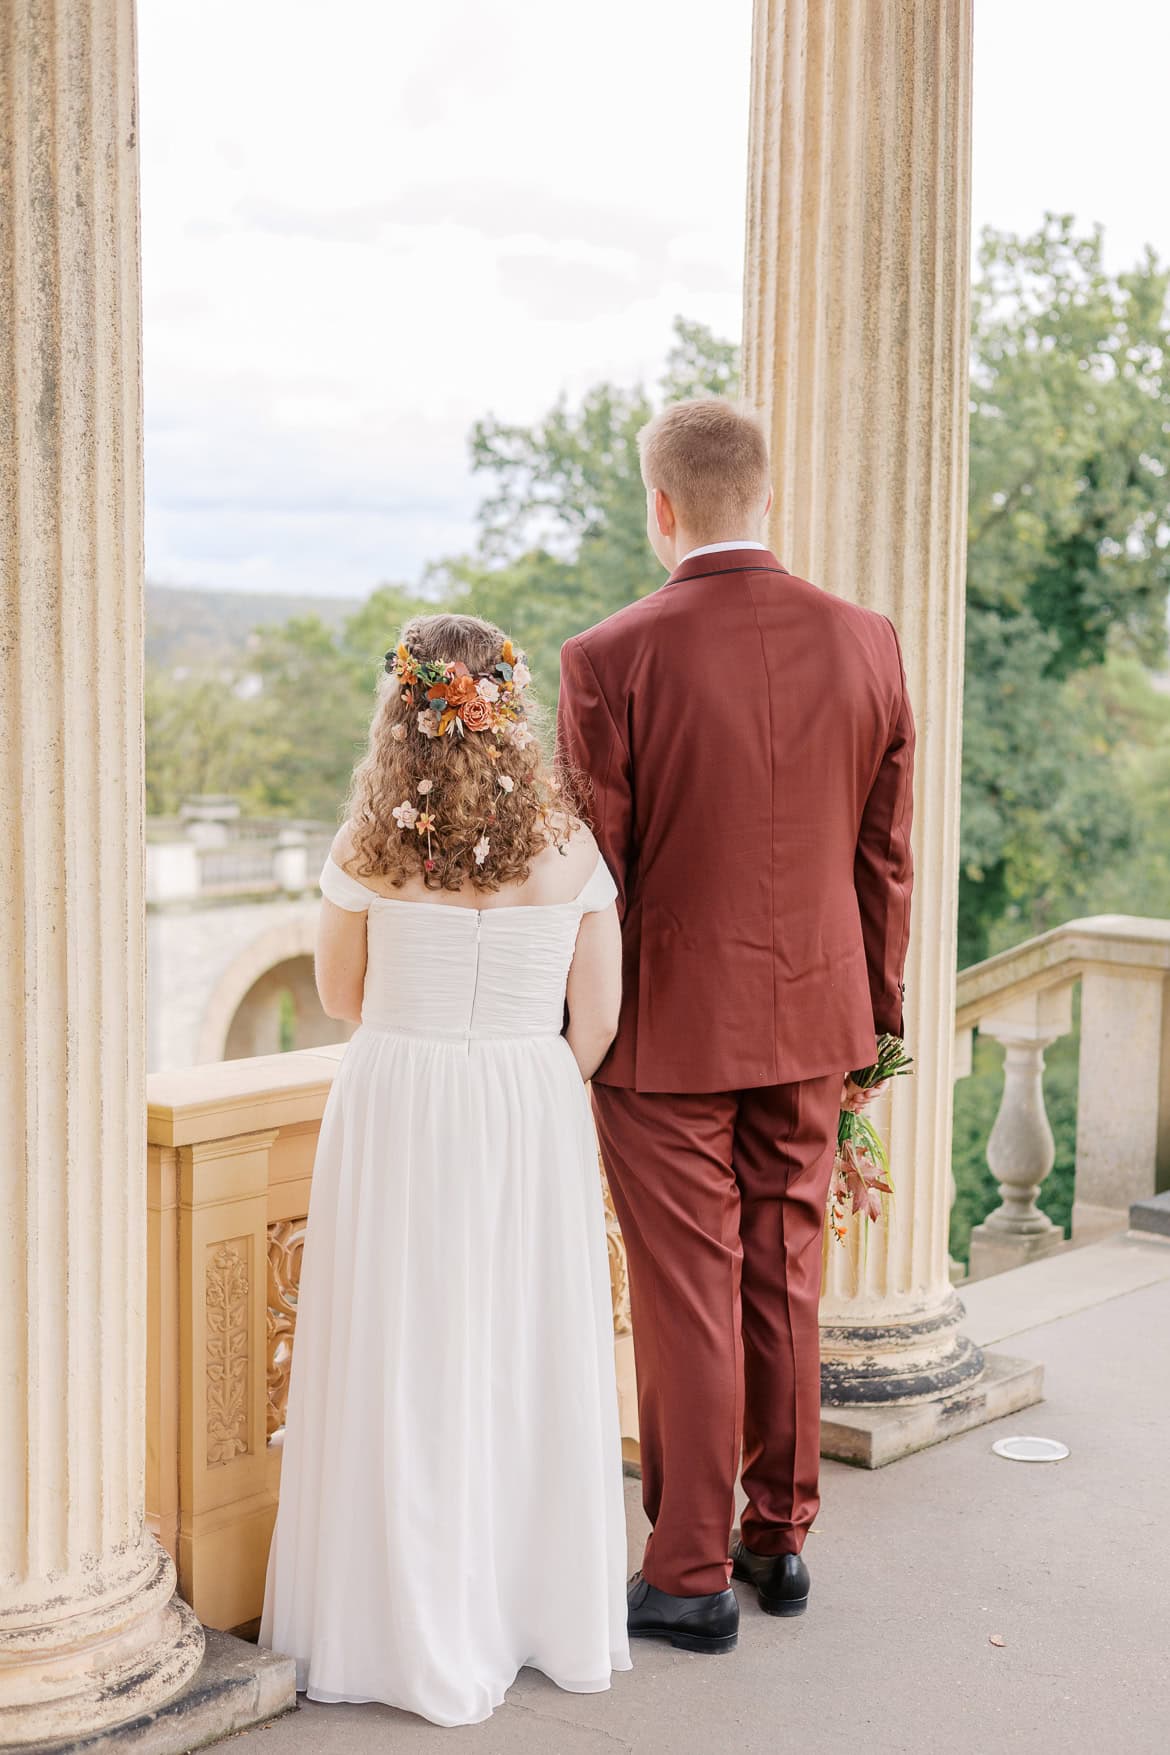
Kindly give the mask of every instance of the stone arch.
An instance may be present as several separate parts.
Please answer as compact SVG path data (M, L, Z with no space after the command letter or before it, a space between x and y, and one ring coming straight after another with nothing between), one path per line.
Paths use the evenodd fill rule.
M301 917L287 920L264 931L234 957L216 982L205 1008L199 1032L195 1065L224 1059L233 1025L249 996L277 971L307 961L310 982L316 930L316 910ZM328 1031L321 1034L321 1041L339 1041L348 1038L351 1026L331 1021ZM304 985L302 969L300 986Z

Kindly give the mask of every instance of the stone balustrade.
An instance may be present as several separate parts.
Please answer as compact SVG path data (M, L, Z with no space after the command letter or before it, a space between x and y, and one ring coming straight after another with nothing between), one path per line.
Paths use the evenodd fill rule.
M155 819L150 823L146 847L146 900L150 906L240 895L297 895L315 887L319 871L335 832L327 825L238 820L230 824L230 833L210 838L194 832L192 826Z
M1063 1232L1039 1210L1036 1196L1054 1161L1053 1138L1045 1107L1042 1082L1045 1050L1073 1029L1073 994L1079 982L1081 1003L1073 1244L1087 1243L1126 1226L1130 1204L1170 1185L1170 921L1124 916L1098 916L1074 921L963 971L958 978L956 1016L960 1071L970 1071L969 1043L975 1029L1005 1046L1005 1073L1002 1103L987 1145L988 1163L1000 1187L1001 1203L971 1234L970 1276L978 1279L1065 1248Z
M295 1333L298 1279L319 1123L344 1043L152 1075L148 1086L148 1333L147 1504L149 1525L175 1561L182 1593L209 1626L247 1631L260 1615L265 1563L278 1492L283 1422ZM1035 1198L1054 1158L1042 1087L1044 1049L1071 1029L1073 988L1081 984L1081 1061L1074 1243L1126 1227L1129 1204L1170 1178L1170 922L1104 916L1076 921L961 973L958 983L955 1066L960 1077L970 1070L970 1041L976 1028L1005 1045L1005 1093L987 1148L1003 1202L972 1234L971 1273L976 1278L1039 1258L1066 1245L1062 1234L1038 1209ZM611 1279L624 1447L629 1460L637 1457L637 1429L625 1253L610 1210Z
M148 1155L147 1519L176 1564L181 1592L206 1626L250 1632L261 1611L266 1558L278 1495L282 1434L295 1329L300 1264L319 1124L344 1043L148 1076ZM625 1254L615 1218L607 1202L616 1353L625 1453L636 1458L636 1411Z

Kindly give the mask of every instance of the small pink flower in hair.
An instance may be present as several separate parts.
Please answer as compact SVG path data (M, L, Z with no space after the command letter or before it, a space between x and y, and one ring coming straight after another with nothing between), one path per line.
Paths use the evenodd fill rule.
M404 801L400 805L394 808L392 814L400 830L407 830L414 827L418 817L418 813L414 806L408 801Z
M433 787L433 781L428 778L421 779L417 786L417 792L424 797L432 791Z
M498 775L498 783L502 791L506 794L511 794L514 789L514 781L509 775L505 774Z
M486 835L482 835L473 848L476 867L482 867L488 858L490 851L490 841Z
M531 672L522 658L514 667L512 680L514 688L517 693L523 691L531 681Z
M390 736L394 741L399 742L405 741L407 734L407 729L404 723L397 723L391 729Z
M437 738L439 731L439 716L433 708L427 708L418 714L418 729L421 734L429 738Z
M517 749L523 750L535 742L534 735L526 724L522 721L517 721L511 728L511 740Z
M488 677L482 677L477 684L477 691L481 699L490 704L498 702L500 692L498 685Z

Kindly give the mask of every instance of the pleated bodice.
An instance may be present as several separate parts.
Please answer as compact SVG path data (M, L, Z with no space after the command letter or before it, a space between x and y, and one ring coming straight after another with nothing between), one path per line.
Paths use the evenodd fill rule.
M564 903L476 909L382 897L349 875L329 855L319 877L323 895L347 910L367 909L367 961L361 1018L364 1026L411 1035L452 1041L556 1035L562 1030L567 979L582 915L607 906L617 894L613 880L602 858L579 895Z

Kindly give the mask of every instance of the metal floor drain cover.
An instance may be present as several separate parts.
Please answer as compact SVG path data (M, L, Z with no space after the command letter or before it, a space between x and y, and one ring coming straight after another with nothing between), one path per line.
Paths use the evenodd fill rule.
M1014 1436L995 1441L991 1447L996 1454L1007 1459L1032 1462L1049 1462L1061 1460L1070 1454L1068 1446L1058 1440L1034 1436Z

